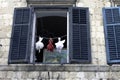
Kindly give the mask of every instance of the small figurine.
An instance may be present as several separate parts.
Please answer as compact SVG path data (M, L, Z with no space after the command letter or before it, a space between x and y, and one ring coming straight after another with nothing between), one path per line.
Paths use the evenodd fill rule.
M40 54L40 50L45 46L44 45L41 41L44 39L41 37L39 37L39 41L37 42L36 43L36 49L37 51L38 49Z
M51 37L49 40L49 44L47 46L47 50L53 52L54 49L53 40Z
M65 40L62 40L62 42L60 36L58 39L58 42L56 43L55 44L58 52L61 53L62 48L64 47L63 43L65 43Z

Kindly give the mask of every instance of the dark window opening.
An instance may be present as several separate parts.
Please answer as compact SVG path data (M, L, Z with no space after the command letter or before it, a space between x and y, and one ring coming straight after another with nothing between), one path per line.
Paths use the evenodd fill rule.
M45 61L44 57L45 59L45 53L48 43L49 39L46 38L54 38L53 39L54 50L55 48L56 50L55 45L55 43L59 41L58 40L57 37L61 37L61 40L64 40L65 38L64 49L67 49L67 17L57 16L43 16L45 17L41 17L37 18L36 31L36 43L38 40L38 36L45 37L45 38L43 38L42 42L44 43L44 47L39 54L38 50L37 52L36 50L35 57L36 55L36 61L34 62L39 62L43 63ZM46 54L48 55L47 52ZM55 54L54 52L53 55Z
M13 24L11 38L9 56L8 63L32 63L36 62L43 63L57 63L59 64L76 62L74 63L90 63L91 61L90 37L89 18L89 9L87 8L76 7L72 7L68 9L64 8L60 7L62 8L56 6L54 10L53 7L46 8L42 7L39 8L39 7L33 9L33 7L28 7L22 8L24 7L19 8L15 8L13 20ZM64 44L64 48L60 51L57 49L56 51L55 44L58 40L57 37L62 37L61 41L62 40L66 40ZM42 41L44 43L44 47L40 52L36 51L38 50L34 42L37 42L39 37L39 36L44 37ZM53 38L54 44L53 42L54 48L53 52L47 51L47 49L46 48L50 37ZM119 21L115 15L113 15L113 19L114 17L117 21L117 24ZM119 12L118 10L114 9L113 11L114 13ZM20 23L16 23L17 20ZM116 22L116 21L112 21L112 23ZM24 23L23 21L27 22L28 23ZM115 62L119 60L114 60ZM108 16L108 17L109 18L111 15ZM49 39L45 39L45 37L47 38ZM114 32L117 34L119 33ZM109 12L109 10L106 11ZM119 37L118 35L117 39ZM37 50L34 49L36 48ZM81 21L82 19L82 23Z

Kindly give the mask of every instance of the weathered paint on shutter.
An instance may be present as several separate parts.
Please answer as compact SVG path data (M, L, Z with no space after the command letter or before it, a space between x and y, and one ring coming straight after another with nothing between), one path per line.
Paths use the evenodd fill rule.
M14 12L14 16L12 30L11 41L10 45L9 58L8 63L28 63L30 58L30 47L31 29L32 13L32 9L30 8L15 8Z
M112 8L103 8L103 12L104 24L105 35L106 45L107 61L108 64L115 64L120 63L120 9L118 7L114 8L116 7Z
M70 11L70 18L71 16L70 21L70 39L69 43L70 41L69 45L71 46L70 48L70 52L69 50L70 54L70 61L73 62L86 63L90 63L91 61L91 55L90 40L90 30L89 26L90 28L89 23L89 12L88 8L71 8Z

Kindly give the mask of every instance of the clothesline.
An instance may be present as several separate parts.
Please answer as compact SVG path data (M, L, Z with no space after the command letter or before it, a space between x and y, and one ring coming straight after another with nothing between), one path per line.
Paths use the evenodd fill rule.
M49 38L56 39L58 39L58 37L48 37L50 38L47 37L38 36L36 37L41 37L45 39L51 39ZM59 38L63 38L67 36L68 35L64 35Z
M11 37L0 37L0 39L11 39ZM42 37L45 39L49 39L51 37ZM59 38L67 37L66 36L68 35L64 35ZM58 37L54 37L51 39L58 39ZM37 37L39 37L38 35Z

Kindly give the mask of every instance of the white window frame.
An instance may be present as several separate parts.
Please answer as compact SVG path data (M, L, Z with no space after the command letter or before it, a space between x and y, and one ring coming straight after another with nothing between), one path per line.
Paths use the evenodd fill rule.
M33 26L33 30L32 28L34 34L32 34L32 46L31 50L30 63L36 64L35 63L35 35L36 31L35 33L36 29L36 25L37 15L38 13L36 12L39 10L37 10L35 11L34 12ZM50 10L54 10L59 11L57 10L61 11L65 11L66 13L67 23L67 27L66 25L67 29L67 63L70 63L69 56L70 58L69 53L69 25L70 27L69 22L69 9L64 9L66 10L62 9L58 8L58 9L51 8ZM42 8L44 9L39 9L42 11L46 11L50 9ZM52 64L51 62L50 64ZM61 64L60 62L59 64ZM42 64L42 63L41 62L41 64Z

